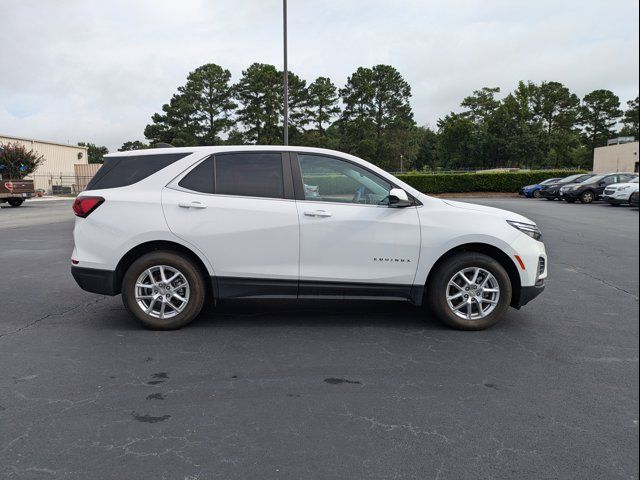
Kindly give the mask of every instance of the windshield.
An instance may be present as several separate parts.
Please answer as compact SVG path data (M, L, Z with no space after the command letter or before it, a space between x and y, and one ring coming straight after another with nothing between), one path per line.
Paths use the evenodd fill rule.
M562 183L569 183L577 181L580 177L587 177L586 175L582 174L575 174L577 175L572 175L561 180L559 181Z
M595 175L597 176L592 176L586 179L579 182L580 183L586 183L588 180L588 183L596 183L598 182L607 176L608 175Z
M540 185L544 185L556 182L561 179L557 178L551 178L546 180L545 180L541 182L540 181Z

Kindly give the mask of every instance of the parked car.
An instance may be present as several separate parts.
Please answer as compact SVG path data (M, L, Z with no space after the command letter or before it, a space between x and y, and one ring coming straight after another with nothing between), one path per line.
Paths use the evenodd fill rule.
M550 178L536 184L525 186L520 189L519 194L524 196L527 198L540 198L540 190L542 186L552 184L558 182L561 178Z
M108 295L122 294L124 305L133 316L152 329L175 329L187 324L198 315L207 296L215 300L233 298L361 298L403 300L420 306L425 301L438 318L457 329L480 330L496 324L510 306L520 308L542 292L547 274L547 257L540 231L534 221L509 211L429 197L365 160L335 151L306 147L218 146L123 152L107 155L104 164L74 203L75 221L72 273L79 286L88 291ZM306 184L320 187L314 192L304 188Z
M639 180L637 176L628 182L615 184L606 187L603 194L603 200L614 206L630 203L630 198L633 193L639 191Z
M632 207L639 207L639 199L640 195L638 191L635 191L631 196L629 202Z
M564 178L556 182L544 185L542 185L539 191L540 197L549 200L554 200L559 198L560 188L565 185L583 181L595 175L593 174L575 174Z
M12 207L18 207L22 205L26 199L30 198L35 195L34 183L33 180L19 179L2 179L0 176L0 204L7 203Z
M581 182L565 185L560 188L560 198L571 204L579 200L582 203L588 204L601 198L606 187L613 184L627 182L638 176L636 174L628 173L613 173L607 174L597 175Z

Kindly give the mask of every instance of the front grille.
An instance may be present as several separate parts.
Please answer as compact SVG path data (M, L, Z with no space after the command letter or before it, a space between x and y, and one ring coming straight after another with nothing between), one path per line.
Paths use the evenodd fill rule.
M538 277L539 277L544 274L546 267L546 261L544 257L540 257L539 259L538 266Z
M604 193L607 195L609 195L614 194L616 190L614 189L605 189Z

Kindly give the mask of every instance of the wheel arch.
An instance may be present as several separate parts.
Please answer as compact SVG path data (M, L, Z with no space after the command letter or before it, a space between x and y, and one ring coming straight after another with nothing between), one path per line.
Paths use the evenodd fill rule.
M439 257L430 270L425 285L427 291L436 271L443 262L461 252L475 252L484 254L496 260L506 271L509 277L512 287L512 293L511 306L515 306L519 305L522 285L520 275L516 265L512 259L502 250L496 246L484 243L465 243L452 248Z
M209 292L213 292L213 285L212 278L202 259L191 249L179 243L165 240L156 240L142 243L137 245L124 254L118 263L115 270L115 282L117 290L116 294L120 292L122 281L127 270L133 263L137 259L143 255L155 251L162 250L171 251L182 255L194 262L201 273L205 282L206 288Z

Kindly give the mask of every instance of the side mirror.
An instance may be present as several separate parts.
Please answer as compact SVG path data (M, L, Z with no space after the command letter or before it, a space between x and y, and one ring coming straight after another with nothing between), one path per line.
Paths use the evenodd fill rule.
M403 190L398 188L391 188L388 199L389 202L388 205L391 208L403 208L407 207L412 206L413 203L409 200L407 193Z
M606 182L602 181L599 183L599 186L606 186Z

